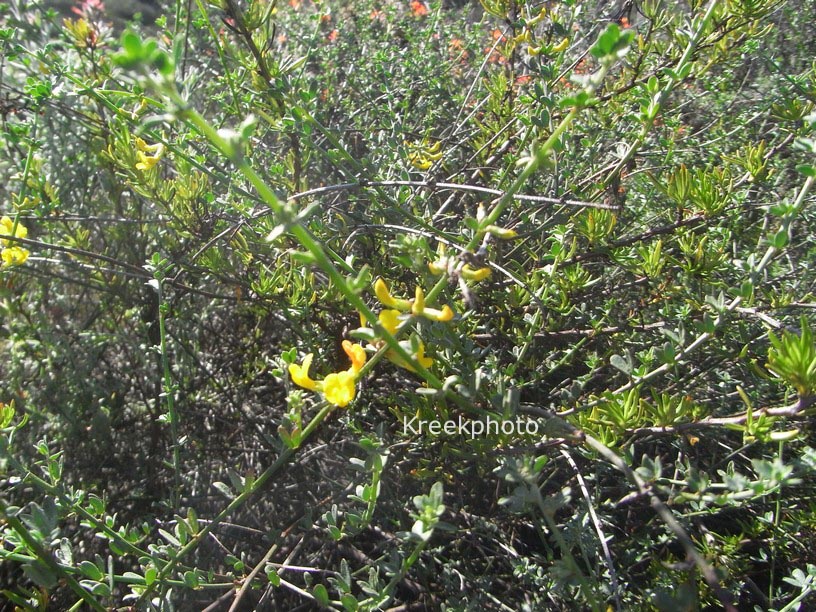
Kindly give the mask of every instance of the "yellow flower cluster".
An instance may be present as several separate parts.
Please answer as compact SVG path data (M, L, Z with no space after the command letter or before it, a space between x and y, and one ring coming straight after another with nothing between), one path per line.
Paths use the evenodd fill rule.
M0 239L0 245L2 245L2 267L23 264L27 259L29 255L29 251L13 241L6 239ZM7 216L3 216L0 220L0 236L6 236L22 238L26 238L28 234L27 228L18 222L14 221Z
M359 373L366 361L366 355L363 347L344 340L342 344L343 349L351 361L351 367L347 370L329 374L321 381L313 380L308 373L313 359L313 353L307 354L301 365L290 364L288 370L293 382L299 386L312 391L321 393L329 403L339 407L345 407L354 399L356 392L356 383Z
M147 171L154 167L162 157L166 147L161 143L149 145L142 139L138 137L136 139L138 161L135 166L137 170Z
M383 305L401 312L410 311L413 315L422 316L431 320L447 322L454 318L454 314L450 307L446 305L440 310L426 307L424 290L418 286L415 291L415 300L399 299L392 296L388 287L383 279L379 278L375 283L374 287L376 296Z
M456 268L458 261L454 258L450 258L445 255L444 249L444 245L440 244L438 251L438 259L428 264L429 269L431 273L437 276ZM464 264L458 271L459 276L464 279L478 282L488 278L491 274L491 270L488 266L476 269L468 264Z
M409 150L408 159L412 166L420 170L428 170L432 166L434 162L442 158L443 154L440 149L441 145L438 141L432 144L426 139L419 143L407 143Z
M447 304L440 309L426 307L424 290L420 287L416 287L414 300L398 298L393 296L384 280L380 278L375 283L374 287L376 296L381 303L388 308L378 313L378 320L381 326L391 334L395 334L403 316L409 314L417 316L421 316L430 320L445 322L452 320L455 314ZM433 360L425 355L425 346L421 339L415 338L411 340L400 340L400 346L413 355L415 360L424 368L428 368L433 365ZM386 357L395 364L415 373L415 368L392 350L386 351Z

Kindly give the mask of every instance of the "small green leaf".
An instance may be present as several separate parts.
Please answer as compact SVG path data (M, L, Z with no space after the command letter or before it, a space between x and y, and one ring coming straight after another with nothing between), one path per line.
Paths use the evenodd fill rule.
M197 572L191 570L185 572L183 576L185 584L190 588L197 589L200 585L200 580Z
M98 581L102 580L104 573L99 569L97 565L90 561L86 560L80 563L79 568L82 573L89 578L93 580Z
M318 604L324 606L328 606L330 601L328 592L326 588L323 584L318 584L313 587L312 593L316 600Z
M49 567L43 562L38 559L24 565L22 569L25 575L33 582L39 586L49 590L53 588L57 585L57 578Z
M270 583L271 584L276 587L280 586L281 580L279 575L274 567L270 565L267 565L265 570L266 576Z
M772 246L777 249L782 249L787 246L789 239L787 230L780 230L772 237L771 242Z
M158 532L161 536L171 544L177 547L181 547L181 544L177 538L172 534L163 529L159 529Z
M14 401L12 401L8 404L0 402L0 429L4 429L10 425L15 415Z
M629 356L626 357L616 354L610 358L610 364L627 375L631 374L633 368L633 364Z

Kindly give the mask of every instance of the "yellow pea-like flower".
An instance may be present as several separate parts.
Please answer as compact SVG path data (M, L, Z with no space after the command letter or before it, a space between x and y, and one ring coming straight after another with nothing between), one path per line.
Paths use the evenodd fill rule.
M461 271L462 278L478 282L487 278L491 275L491 270L489 267L485 267L478 269L474 269L468 265L464 265Z
M11 240L0 238L0 244L3 248L1 254L3 267L23 264L28 259L29 251ZM21 238L26 238L28 235L28 229L18 221L16 224L12 219L7 216L3 216L0 220L0 237L5 236Z
M394 298L390 293L388 286L382 278L378 278L374 286L375 294L380 302L387 307L396 309L402 311L406 311L411 309L411 303L409 300Z
M356 384L359 374L367 359L364 347L347 340L343 340L342 347L351 362L351 366L347 370L331 373L322 380L316 381L311 378L309 371L313 358L313 354L308 354L304 359L302 365L290 364L288 370L293 382L299 386L315 392L320 392L328 402L338 407L345 407L354 399L356 392Z
M417 349L413 356L416 361L424 368L430 368L434 363L432 358L426 356L424 343L420 340ZM386 356L392 363L413 373L417 373L415 367L403 359L393 351L391 350L386 352ZM410 341L401 341L400 344L407 352L411 353L413 349Z
M424 291L421 287L417 286L415 292L415 299L411 306L411 310L412 314L418 315L422 315L425 309L425 298Z
M329 374L322 382L322 391L327 401L339 407L345 407L354 399L356 392L356 378L355 373L348 371L343 371Z
M421 314L424 318L435 321L444 322L451 321L454 317L454 312L448 305L444 305L441 309L428 308L424 308Z
M552 50L555 52L561 52L567 49L569 45L569 39L565 37L566 38L563 38L561 42L554 46L553 46Z
M2 258L3 266L22 265L28 258L29 254L28 250L18 246L9 247L2 250Z
M165 149L164 145L160 143L152 145L148 145L143 139L136 137L137 157L138 161L135 166L137 170L147 171L154 167L162 157ZM152 155L147 154L152 153Z
M288 370L293 382L298 385L309 390L316 391L318 390L317 382L312 379L309 375L309 371L313 358L313 354L311 353L304 358L302 365L290 364Z
M366 355L365 350L360 344L354 344L348 340L344 340L342 343L342 347L351 361L351 369L356 373L360 371L365 363L367 358Z
M386 331L393 335L395 334L400 323L399 318L401 314L399 310L387 309L379 313L378 318L380 323Z

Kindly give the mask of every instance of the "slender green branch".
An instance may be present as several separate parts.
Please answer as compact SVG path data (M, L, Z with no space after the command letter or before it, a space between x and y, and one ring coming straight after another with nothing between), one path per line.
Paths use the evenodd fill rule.
M105 612L106 608L97 601L90 592L85 589L77 582L75 578L60 566L53 557L29 531L20 519L15 515L7 511L7 506L0 499L0 512L10 526L20 537L29 549L35 553L38 560L42 562L56 575L90 608L99 612Z

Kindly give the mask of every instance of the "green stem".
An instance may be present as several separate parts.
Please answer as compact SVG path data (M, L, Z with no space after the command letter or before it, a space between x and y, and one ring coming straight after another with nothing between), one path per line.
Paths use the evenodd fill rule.
M580 587L593 611L598 611L602 610L595 593L584 574L581 570L555 521L551 512L546 508L539 488L534 488L537 505L546 523L549 530L556 542L564 559L572 571L579 583Z
M651 130L656 119L674 89L682 80L670 75L668 81L655 100L656 111L644 123L639 133L614 168L609 173L605 182L618 175L622 170L632 159ZM674 70L674 74L680 74L690 62L693 54L697 47L719 1L720 0L711 0L705 14L699 22L695 30Z
M377 315L370 309L362 298L350 288L347 282L316 239L306 228L294 222L288 230L295 238L312 256L316 264L329 278L353 308L362 314L381 339L398 355L413 366L432 388L438 389L442 387L442 382L429 370L417 362L411 354L399 344L396 338L380 325ZM201 134L226 157L232 161L244 177L249 181L276 216L278 221L287 224L292 223L294 217L264 181L241 154L224 138L194 109L187 108L183 99L174 91L168 91L166 86L163 89L173 103L180 109L179 116Z
M68 573L60 566L52 556L30 532L16 515L8 513L6 505L0 500L0 512L8 524L20 537L29 549L36 555L36 559L42 561L55 574L90 608L99 612L105 612L106 608L102 605Z
M297 449L287 447L269 467L217 515L190 539L161 569L154 583L146 589L140 598L143 603L155 587L165 582L170 574L183 558L198 546L204 538L210 534L222 521L248 501L281 467L286 465ZM301 437L301 444L308 438L336 407L326 404L312 419L303 430Z
M377 609L383 609L393 600L393 592L397 585L407 574L410 569L418 560L426 545L428 540L424 539L417 543L409 557L401 564L400 571L396 573L385 587L382 592L388 594L386 600L377 602Z
M148 552L137 547L131 543L79 505L71 500L60 487L51 484L33 473L9 453L2 457L20 474L25 474L24 481L33 484L41 491L59 498L62 503L83 519L93 525L95 529L104 534L108 539L135 556L139 557L148 555Z
M239 97L235 85L233 81L232 72L228 67L225 54L216 32L213 27L209 17L206 4L200 0L195 0L199 10L206 23L206 26L211 36L223 68L223 73L227 82L233 101L234 109L237 114L238 111Z
M172 466L174 479L173 502L173 507L177 507L181 493L179 434L179 420L174 401L174 388L168 353L167 337L165 321L165 305L163 299L162 286L164 271L156 273L155 277L158 303L158 316L160 343L159 347L163 374L163 394L165 399L170 427L172 451Z

